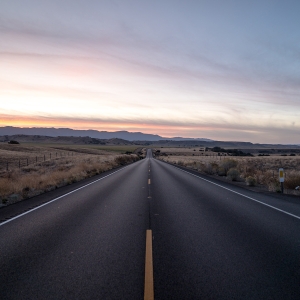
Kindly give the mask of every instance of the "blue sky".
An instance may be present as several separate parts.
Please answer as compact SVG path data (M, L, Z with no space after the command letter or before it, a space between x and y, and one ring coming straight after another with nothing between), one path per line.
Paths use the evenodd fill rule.
M140 131L164 136L203 137L219 140L234 140L267 143L300 143L300 1L146 1L65 1L1 0L0 8L0 125L50 127L65 127L85 129Z

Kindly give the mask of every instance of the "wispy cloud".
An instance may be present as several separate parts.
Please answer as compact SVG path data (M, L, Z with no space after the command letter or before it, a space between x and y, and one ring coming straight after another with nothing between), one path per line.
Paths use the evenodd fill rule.
M78 0L68 9L55 1L46 1L40 8L29 3L25 10L14 15L14 4L5 3L0 10L0 98L6 100L0 106L5 122L30 122L34 124L72 124L77 127L94 126L128 129L141 127L148 131L157 130L167 135L201 136L202 131L213 137L239 139L248 138L252 140L265 138L296 139L296 132L299 128L300 110L300 49L294 38L299 34L289 24L292 35L274 38L269 34L272 23L264 24L268 7L255 1L255 6L260 9L261 16L253 26L251 15L256 15L255 8L247 6L250 15L241 23L241 14L228 19L229 7L223 13L209 4L203 5L200 10L197 1L190 4L194 11L181 4L175 5L172 13L167 14L169 1L153 4L90 1L84 6ZM230 8L235 12L245 12L243 3ZM274 17L280 10L278 5L274 5ZM293 25L300 22L292 15ZM46 106L50 101L55 108ZM9 112L13 118L9 121ZM275 28L282 30L275 23Z

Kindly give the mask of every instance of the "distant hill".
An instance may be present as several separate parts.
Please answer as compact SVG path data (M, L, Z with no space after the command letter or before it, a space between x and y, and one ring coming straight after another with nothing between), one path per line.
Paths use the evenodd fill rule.
M160 138L164 140L179 141L198 141L213 142L213 140L205 138L189 138L177 137L174 137L170 138Z
M8 135L0 136L0 142L8 142L12 140L21 143L38 143L55 144L86 145L131 145L134 143L129 141L121 139L116 138L108 139L101 139L93 138L85 136L86 137L63 136L54 137L37 135L27 135L20 134L16 135Z
M87 137L66 137L68 136L62 137L54 137L38 135L28 135L18 134L16 135L8 135L0 136L0 142L7 142L11 140L17 141L20 143L46 143L50 144L54 143L63 144L95 144L104 145L107 143L103 140Z
M300 145L294 145L272 144L261 144L248 142L226 141L210 141L184 140L180 141L170 140L161 140L156 142L151 142L152 147L196 147L198 146L211 148L215 147L219 147L227 149L241 149L246 152L259 152L260 150L283 149L290 149L288 150L294 149L298 151L300 150Z
M255 144L248 142L220 141L210 141L193 139L183 140L179 139L179 140L168 139L156 141L147 141L143 140L135 141L130 141L120 138L102 139L94 138L87 136L57 136L31 135L17 134L15 135L0 135L0 142L6 143L12 140L21 143L35 143L58 144L63 144L94 145L139 145L142 147L146 146L159 147L208 147L206 148L220 147L226 149L237 149L252 153L284 153L288 151L296 153L300 153L300 145L260 144Z
M76 130L68 128L23 128L8 126L4 127L0 127L0 136L4 136L6 135L10 136L15 135L33 135L37 136L60 137L71 137L69 136L78 137L87 137L101 139L111 139L115 138L130 141L148 141L171 140L177 141L188 140L195 140L212 141L208 139L196 139L176 137L174 138L165 138L158 135L151 134L147 134L140 132L117 131L115 132L102 131L92 130Z

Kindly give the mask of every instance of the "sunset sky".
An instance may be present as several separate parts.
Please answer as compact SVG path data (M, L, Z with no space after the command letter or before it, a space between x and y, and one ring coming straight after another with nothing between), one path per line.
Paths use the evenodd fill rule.
M0 126L39 127L67 127L77 129L91 129L112 131L123 130L157 134L167 137L175 136L269 143L300 143L300 0L262 0L243 1L239 0L197 0L193 1L161 0L144 1L140 0L81 0L0 0Z

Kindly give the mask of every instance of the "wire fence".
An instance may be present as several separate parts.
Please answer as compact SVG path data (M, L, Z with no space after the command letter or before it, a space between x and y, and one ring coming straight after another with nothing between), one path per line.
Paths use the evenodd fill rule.
M0 163L0 169L2 172L5 171L10 171L14 169L21 169L21 168L40 163L45 162L51 160L62 158L72 157L76 155L80 155L82 153L70 152L65 151L63 152L46 153L41 156L41 155L32 156L25 158L12 159L5 161L2 160Z

